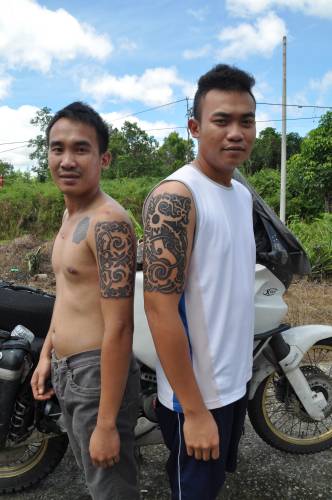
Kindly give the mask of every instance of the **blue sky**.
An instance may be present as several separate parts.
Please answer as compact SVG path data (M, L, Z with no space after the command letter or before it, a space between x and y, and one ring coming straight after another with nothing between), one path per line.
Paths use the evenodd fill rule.
M13 0L1 4L0 16L0 159L12 162L19 169L30 169L29 151L23 144L3 144L31 139L38 131L28 123L39 107L48 106L54 111L75 100L83 100L94 106L112 125L120 127L125 117L136 122L160 141L176 127L186 127L186 101L135 115L141 111L193 96L198 77L219 62L234 64L252 73L256 79L255 95L258 102L280 103L282 83L282 36L287 35L288 103L306 106L332 106L332 60L331 56L332 0L233 0L200 2L196 0L169 1L163 0L98 0L91 2L74 0L61 2L50 0ZM304 135L318 124L319 116L327 110L317 108L288 108L287 130ZM280 131L281 107L257 104L257 131L271 125ZM186 134L185 128L178 128L179 133Z

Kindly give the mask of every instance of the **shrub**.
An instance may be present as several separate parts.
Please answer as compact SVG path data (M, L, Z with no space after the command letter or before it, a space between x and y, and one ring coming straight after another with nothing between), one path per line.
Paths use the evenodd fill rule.
M41 183L34 180L30 182L20 180L7 185L0 192L0 240L9 240L27 234L34 234L41 238L49 238L53 236L60 226L64 210L64 203L63 196L52 182ZM144 200L149 191L159 182L160 178L143 177L132 179L126 179L102 180L101 184L104 191L114 198L130 212L137 231L140 232L140 225L142 221L141 213Z
M332 214L325 213L311 222L306 222L302 221L297 217L295 217L290 221L289 226L290 230L298 237L309 257L312 268L312 277L320 279L330 277L332 276Z
M250 184L275 212L279 214L280 190L280 171L269 168L265 168L248 177L247 179Z

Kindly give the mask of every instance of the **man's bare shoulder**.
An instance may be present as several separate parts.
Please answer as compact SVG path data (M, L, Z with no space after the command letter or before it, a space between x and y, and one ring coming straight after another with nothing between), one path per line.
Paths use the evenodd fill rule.
M130 226L132 226L129 216L124 207L115 200L106 194L102 203L92 211L91 217L91 221L93 225L99 222L105 221L106 222L119 221L126 222Z

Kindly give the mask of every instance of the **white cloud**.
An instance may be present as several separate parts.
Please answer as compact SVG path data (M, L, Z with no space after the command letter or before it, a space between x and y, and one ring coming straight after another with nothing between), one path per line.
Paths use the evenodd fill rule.
M193 59L198 59L204 57L206 57L211 51L211 47L210 45L206 45L198 49L188 49L184 51L183 50L183 55L184 59L192 60Z
M189 9L188 8L187 13L196 19L197 21L202 22L204 21L208 12L208 8L206 7L198 9Z
M270 84L260 77L255 77L256 81L256 83L253 89L253 91L256 101L262 100L266 99L266 95L270 93L271 92L271 88Z
M286 33L286 27L284 21L272 12L266 16L258 19L255 25L247 23L243 23L235 27L229 27L222 30L218 37L226 46L218 51L218 58L225 60L228 59L245 59L252 55L261 55L265 57L271 56L275 48L282 42L282 38Z
M322 79L314 79L310 81L310 88L314 90L318 90L321 94L324 94L329 91L332 86L332 70L328 70L330 71L326 72Z
M12 82L12 78L9 76L1 76L0 79L0 99L2 99L8 96L10 87Z
M274 128L276 127L278 122L270 121L274 119L266 112L257 111L256 114L256 136L258 137L259 133L263 130L268 127L272 127Z
M274 9L279 8L287 8L294 11L299 11L306 15L310 15L325 18L332 18L332 4L331 0L226 0L226 7L230 14L236 17L241 17L254 16L262 13L272 8Z
M81 82L81 90L85 93L91 96L98 102L102 101L108 98L115 99L122 101L139 101L148 106L158 106L174 100L173 87L180 87L184 96L188 86L188 82L180 79L175 68L161 68L147 69L141 76L135 75L127 75L119 77L109 74L93 79L83 79Z
M9 67L26 67L44 72L48 72L54 60L63 61L72 60L79 56L85 56L103 60L110 54L113 49L111 42L106 35L97 34L91 26L81 23L64 9L52 10L40 5L34 0L12 0L8 2L2 2L0 20L0 59Z
M182 131L187 129L176 129L176 125L172 123L161 120L153 121L149 121L143 120L129 113L124 111L122 112L100 113L106 122L119 129L121 128L125 121L136 123L141 129L146 131L150 135L155 137L159 141L163 139L171 133L172 131L177 130L180 135L182 134L181 130ZM183 125L185 126L185 122Z
M138 45L133 41L126 37L125 37L118 39L118 47L119 49L124 51L131 52L135 51L138 47Z
M37 128L30 124L30 119L34 117L38 109L36 106L24 105L16 109L5 106L0 106L0 131L1 143L8 143L16 141L26 141L36 136L39 132ZM15 143L17 144L2 144L0 147L0 159L12 163L15 168L24 170L25 168L30 167L33 163L29 158L30 148L23 144Z

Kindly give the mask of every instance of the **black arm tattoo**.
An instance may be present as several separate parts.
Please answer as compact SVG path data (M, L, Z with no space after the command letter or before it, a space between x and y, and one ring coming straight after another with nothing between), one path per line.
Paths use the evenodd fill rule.
M144 275L144 290L149 292L156 291L163 293L182 293L184 285L187 256L188 242L187 227L189 223L189 215L191 207L191 198L169 193L164 193L160 195L151 196L148 205L145 216L144 257L143 267Z
M101 295L105 298L124 298L133 296L134 289L136 256L135 249L135 240L130 225L125 222L108 222L98 222L95 227L95 235L97 254L100 282Z
M80 221L77 225L74 232L72 239L72 242L78 244L83 240L86 238L89 225L90 219L89 217L86 217Z

